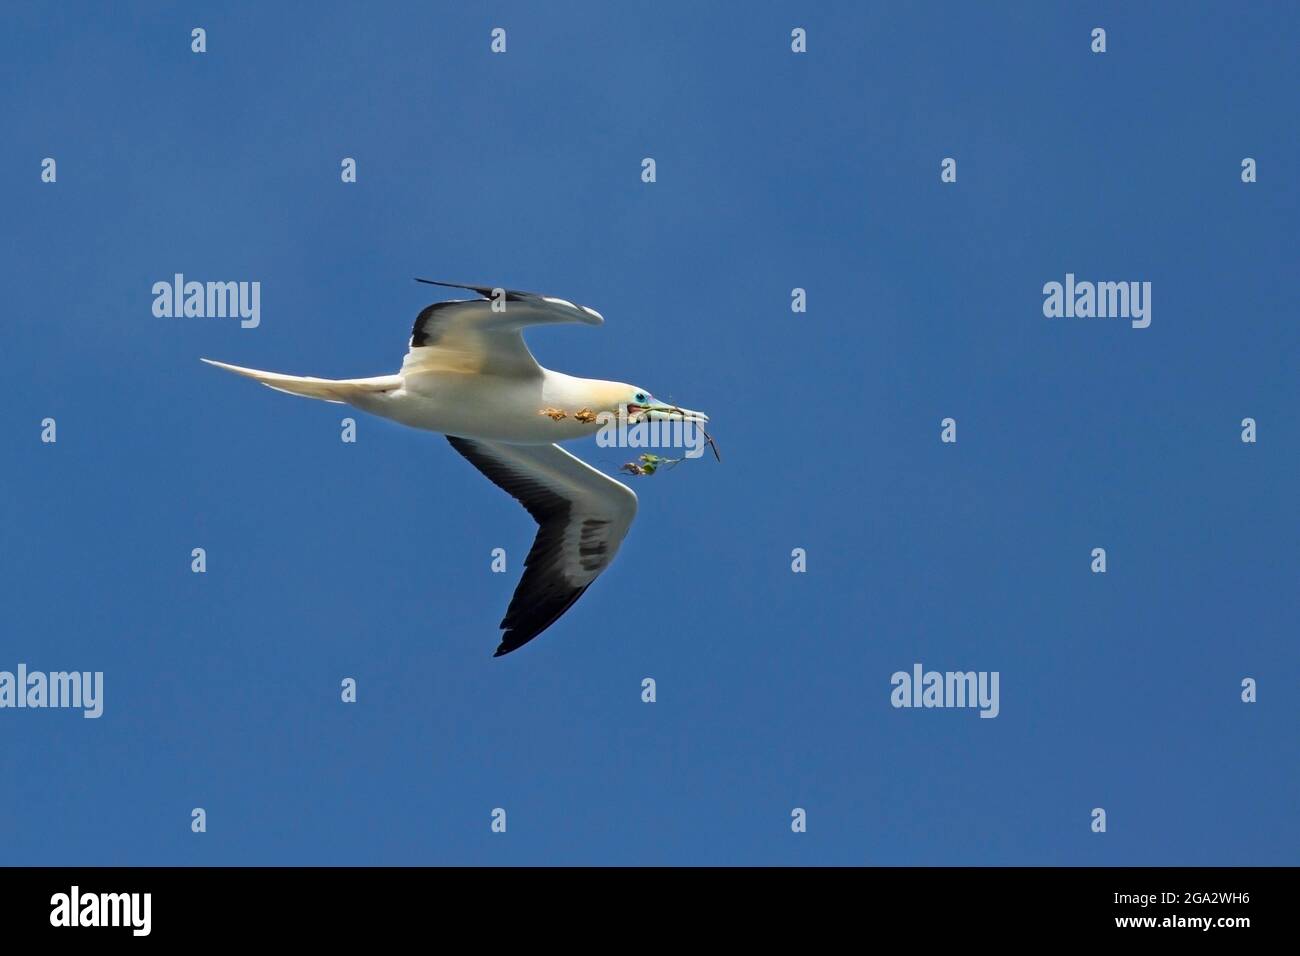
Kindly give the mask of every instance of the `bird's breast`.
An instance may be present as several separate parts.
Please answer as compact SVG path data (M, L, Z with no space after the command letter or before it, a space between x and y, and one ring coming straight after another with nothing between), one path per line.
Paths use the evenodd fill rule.
M600 427L593 409L561 407L547 402L557 402L557 395L547 395L542 380L520 381L496 379L486 376L424 375L405 377L402 388L373 398L357 407L416 428L459 436L528 444L538 444L569 440L594 435Z

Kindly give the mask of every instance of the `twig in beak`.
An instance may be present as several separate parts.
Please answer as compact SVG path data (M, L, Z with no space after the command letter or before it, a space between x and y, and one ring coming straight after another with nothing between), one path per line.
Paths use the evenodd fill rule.
M715 455L715 459L720 463L721 459L720 454L715 441L703 427L703 426L696 423L700 431L705 436L707 444ZM684 410L676 406L672 406L668 411L669 414L676 413L681 415L684 421L689 421Z
M704 435L707 441L706 442L715 455L715 459L719 462L721 461L720 454L714 440L702 426L697 426Z

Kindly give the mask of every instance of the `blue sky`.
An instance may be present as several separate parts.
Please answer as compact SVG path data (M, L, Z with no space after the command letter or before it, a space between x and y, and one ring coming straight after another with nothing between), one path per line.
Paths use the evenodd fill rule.
M414 4L366 6L7 5L0 18L4 280L4 563L0 669L103 670L105 714L0 709L0 862L22 864L1295 864L1297 601L1295 229L1299 18L1291 4L792 4ZM570 373L633 382L710 416L723 453L635 483L642 510L615 564L559 624L515 655L490 657L517 574L490 574L493 547L520 560L534 534L526 514L435 436L360 415L357 443L339 442L340 407L281 396L199 365L198 358L339 378L395 371L416 313L432 299L413 275L540 290L600 309L605 327L540 329L529 340L541 363ZM890 707L891 673L925 667L1000 672L1000 715ZM261 281L261 324L153 317L151 287L178 271L193 279ZM1041 287L1065 277L1152 282L1152 324L1043 317ZM579 442L569 449L610 472L627 456ZM791 288L808 289L808 313L790 312ZM794 26L808 29L808 54L789 51ZM1089 573L1092 548L1107 549L1107 574ZM207 28L208 53L190 52L192 27ZM342 157L357 158L358 183L340 182ZM492 808L508 810L507 834L489 832ZM1258 183L1240 182L1242 157L1258 160ZM1242 678L1258 680L1258 703L1239 701ZM507 54L488 52L495 26L507 29ZM942 158L957 158L958 182L940 183ZM193 547L207 549L208 573L190 573ZM207 810L208 833L190 832L191 808ZM808 832L791 833L791 808L807 809ZM946 416L958 420L957 444L938 441ZM807 549L808 573L790 572L793 547ZM339 680L351 676L360 700L340 703ZM43 418L57 419L57 444L39 441ZM57 183L40 182L42 158L57 159ZM1092 808L1107 809L1107 833L1090 832ZM1258 443L1239 440L1245 416L1258 421ZM1088 49L1095 26L1107 29L1107 53ZM657 703L640 702L645 676L657 680ZM640 182L645 156L656 158L657 183Z

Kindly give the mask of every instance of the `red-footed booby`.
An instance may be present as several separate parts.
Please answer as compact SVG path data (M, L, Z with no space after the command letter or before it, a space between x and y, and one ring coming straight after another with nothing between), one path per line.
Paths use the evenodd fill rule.
M540 367L526 345L521 332L531 326L567 323L604 324L600 313L565 300L530 293L419 279L428 284L473 291L483 298L437 302L418 313L402 368L395 375L339 380L284 375L202 359L206 363L250 378L279 391L348 405L409 426L444 434L452 446L491 481L517 499L539 524L537 536L525 561L525 569L500 626L504 631L494 656L505 655L531 640L560 618L611 563L636 514L637 497L629 487L580 461L554 443L594 435L611 414L625 420L682 420L700 426L708 416L659 401L645 389L619 382L578 378Z

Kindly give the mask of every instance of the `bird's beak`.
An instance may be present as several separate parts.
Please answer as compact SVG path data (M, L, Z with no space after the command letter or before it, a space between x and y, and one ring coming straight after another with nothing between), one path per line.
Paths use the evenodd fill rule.
M627 409L629 420L634 423L641 420L681 420L703 425L709 421L708 416L701 412L686 409L657 400L646 405L628 404Z
M680 421L695 425L702 434L717 460L721 460L716 443L703 427L710 419L705 413L682 408L656 399L645 405L631 404L625 406L628 424L635 424L643 420L652 421Z

